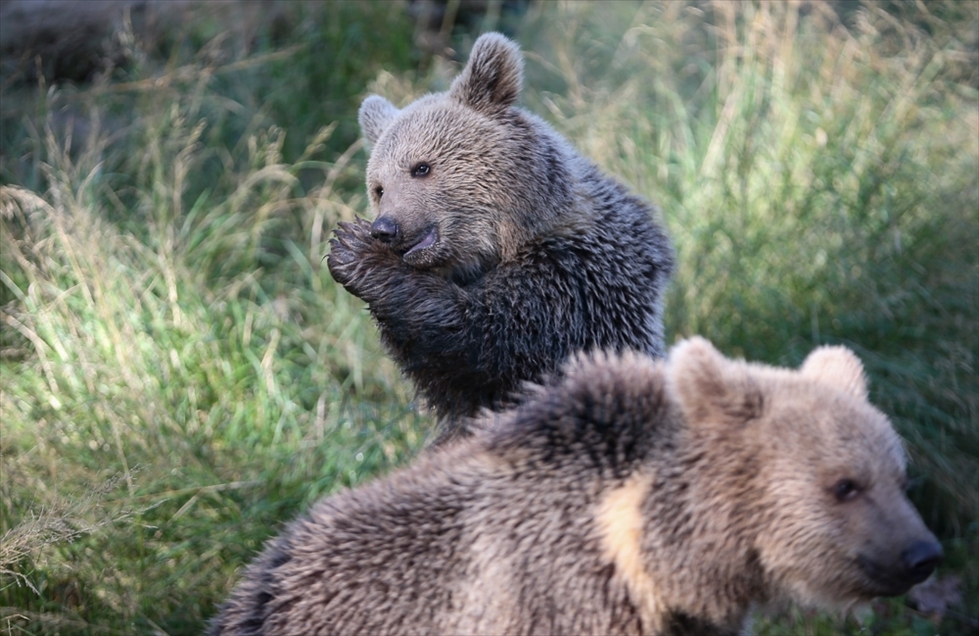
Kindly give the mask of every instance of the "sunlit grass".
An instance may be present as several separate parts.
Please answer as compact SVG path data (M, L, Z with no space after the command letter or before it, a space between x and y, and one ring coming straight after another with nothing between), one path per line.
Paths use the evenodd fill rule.
M239 186L204 212L177 210L183 160L191 170L199 152L194 145L195 131L168 126L168 143L184 134L186 142L145 160L161 163L153 191L137 193L149 224L148 236L138 237L107 222L99 202L111 197L95 168L87 174L63 154L49 172L50 189L42 196L11 186L3 186L4 283L15 298L1 313L13 359L3 362L3 530L16 533L21 522L59 510L59 500L86 502L87 492L104 491L96 506L77 505L59 517L77 539L72 543L42 542L22 563L4 563L5 568L26 567L4 592L26 599L31 586L52 603L59 598L51 586L79 587L78 593L57 603L75 621L170 621L166 630L184 631L178 620L199 621L220 599L236 567L247 560L276 525L318 494L356 483L410 451L422 441L396 370L382 357L361 304L337 288L319 266L323 245L284 243L275 270L279 280L270 281L257 262L267 233L292 222L334 224L338 216L352 214L343 199L328 189L297 197L292 167L278 164L274 138L253 142L266 163L241 173Z

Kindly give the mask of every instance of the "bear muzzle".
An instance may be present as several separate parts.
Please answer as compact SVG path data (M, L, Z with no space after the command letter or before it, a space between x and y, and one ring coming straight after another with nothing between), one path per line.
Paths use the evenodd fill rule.
M438 242L439 236L436 226L427 226L418 231L408 231L401 223L391 216L381 216L372 223L370 231L372 237L388 246L403 257L411 265L430 265L431 255L423 256L421 252L435 246Z
M865 554L858 556L857 561L861 569L871 583L869 591L873 596L896 596L906 593L911 587L926 580L940 563L943 555L941 545L932 537L925 540L916 540L902 550L896 559L881 558L878 554L873 557Z
M438 241L438 235L436 230L433 226L426 230L422 236L422 238L409 248L405 254L407 256L433 246Z

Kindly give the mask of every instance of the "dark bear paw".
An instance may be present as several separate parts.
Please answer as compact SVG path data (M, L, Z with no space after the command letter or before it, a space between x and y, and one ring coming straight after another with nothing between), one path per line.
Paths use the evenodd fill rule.
M400 266L401 259L390 248L371 236L371 223L365 219L359 217L352 222L339 222L330 241L330 252L327 259L328 267L335 281L341 284L352 294L368 302L372 301L379 285L387 278L379 270Z

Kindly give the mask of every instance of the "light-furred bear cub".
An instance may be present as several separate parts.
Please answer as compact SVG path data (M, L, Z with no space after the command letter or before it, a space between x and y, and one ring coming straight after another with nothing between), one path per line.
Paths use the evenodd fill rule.
M522 57L516 45L500 34L485 34L476 41L468 64L447 92L427 95L400 110L379 95L367 97L358 116L364 136L372 147L367 169L367 187L374 220L339 224L327 263L335 280L368 304L387 349L444 425L443 437L452 436L448 426L485 408L503 409L525 381L538 381L558 371L562 362L579 349L635 349L658 357L664 354L661 297L673 268L673 250L651 206L599 171L540 118L515 106L522 83Z
M674 347L667 362L635 354L578 356L557 384L535 389L518 408L489 418L471 437L443 446L387 478L323 500L266 546L212 626L213 635L363 634L608 634L736 634L752 604L784 596L806 604L841 608L882 595L900 595L929 576L941 557L941 548L905 496L905 454L887 418L869 403L861 363L842 346L816 349L798 371L728 360L701 338Z

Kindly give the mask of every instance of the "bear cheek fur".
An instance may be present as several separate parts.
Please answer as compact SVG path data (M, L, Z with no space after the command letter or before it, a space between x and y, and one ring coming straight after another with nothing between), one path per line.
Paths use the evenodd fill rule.
M769 427L762 434L772 441L761 449L759 481L762 485L764 503L759 508L765 518L756 537L758 555L768 583L769 592L774 596L786 595L799 603L832 606L853 598L853 582L849 574L857 569L847 543L851 539L848 534L847 519L823 481L827 472L817 449L799 445L807 443L806 436L798 435L798 430L811 425L803 412L798 417L782 420L785 425Z

